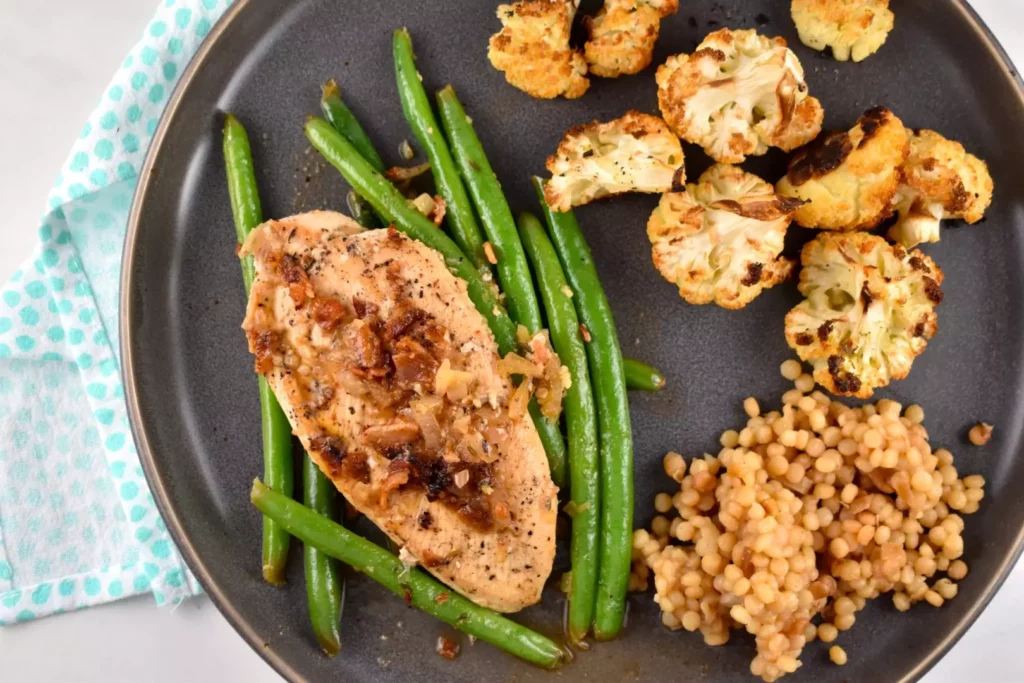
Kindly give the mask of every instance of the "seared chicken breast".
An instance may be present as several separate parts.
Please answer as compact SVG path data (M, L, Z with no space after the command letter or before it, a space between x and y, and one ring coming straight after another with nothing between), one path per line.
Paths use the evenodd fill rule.
M258 373L264 373L306 450L349 501L403 548L402 557L414 560L474 603L508 613L537 602L554 561L557 496L540 439L528 415L511 417L508 408L513 385L499 370L497 345L485 321L469 299L465 282L451 275L439 253L393 229L364 231L347 216L331 212L315 212L264 223L252 232L242 251L255 257L256 275L243 324Z

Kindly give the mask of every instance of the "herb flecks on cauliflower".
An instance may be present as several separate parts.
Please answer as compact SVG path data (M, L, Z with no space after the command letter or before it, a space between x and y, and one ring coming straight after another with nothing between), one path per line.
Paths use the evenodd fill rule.
M801 256L802 268L798 288L806 299L787 314L785 324L786 339L802 360L812 364L816 381L834 393L865 398L894 379L904 379L910 371L914 358L920 354L937 331L937 317L934 307L941 303L943 273L929 257L916 250L908 251L899 245L889 245L883 238L862 232L844 233L823 233L804 247Z
M801 63L782 38L769 39L752 31L722 29L707 36L692 55L680 54L669 58L657 71L659 106L666 121L681 138L701 146L716 161L724 163L741 163L748 155L764 155L770 146L789 151L814 139L821 130L823 111L819 101L809 95Z
M662 193L685 182L684 158L681 143L661 118L630 110L624 116L606 123L596 122L575 126L566 133L555 154L549 157L546 165L552 176L545 186L545 201L556 211L564 211L600 198L628 192Z
M589 87L586 62L581 54L569 46L571 27L579 0L524 0L511 5L500 5L496 13L503 25L502 30L490 38L488 58L495 68L505 73L506 80L512 85L534 97L548 99L563 96L570 99L581 97Z
M826 133L793 156L787 174L777 185L778 193L808 201L794 215L794 221L805 227L832 230L868 230L892 214L892 202L899 184L899 170L908 154L907 130L899 119L888 109L877 107L863 114L851 131Z
M830 46L834 59L847 62L852 56L853 62L859 62L878 51L885 42L894 24L894 15L889 9L889 0L792 0L791 13L801 41L810 48L821 51Z
M691 304L715 303L726 309L742 309L764 290L787 279L793 271L793 261L780 257L791 214L802 202L776 194L771 184L735 166L718 164L707 170L696 184L689 184L683 192L665 193L649 220L647 230L651 242L655 266L664 277L678 286L680 295Z
M980 222L992 200L994 184L985 162L966 151L960 143L950 140L931 130L919 130L909 136L910 153L900 172L900 185L894 202L900 219L888 232L889 238L909 248L921 243L939 241L940 221L944 219L961 219L970 224Z
M586 19L590 38L585 45L584 54L590 73L602 77L610 78L637 73L651 64L655 44L659 35L661 19L675 13L678 9L678 0L606 0L596 16Z

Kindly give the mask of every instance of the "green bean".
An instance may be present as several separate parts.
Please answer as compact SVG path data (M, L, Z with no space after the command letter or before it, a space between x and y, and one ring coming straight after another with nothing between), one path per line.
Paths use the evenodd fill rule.
M565 294L567 283L556 253L542 226L534 216L524 213L519 216L518 225L521 238L536 277L546 313L553 345L571 375L572 383L566 394L564 406L567 426L572 519L571 568L567 630L571 641L578 644L589 631L594 615L599 550L598 524L601 508L599 485L598 441L594 399L580 327L572 299Z
M306 544L304 548L304 565L309 613L312 627L319 644L328 656L335 656L341 650L340 629L340 620L344 594L344 586L339 566L335 560L312 545ZM321 471L318 465L308 455L304 458L303 475L304 504L314 512L329 519L334 519L337 514L337 491L333 484Z
M385 172L385 166L383 161L369 137L356 117L340 97L340 90L333 79L322 86L321 109L325 119L354 146L368 163L377 171L381 173Z
M259 383L264 461L264 476L269 486L285 495L293 495L294 483L291 427L266 378L261 375L258 379ZM264 520L263 531L263 576L267 582L280 586L286 584L285 571L290 543L290 536L270 520Z
M477 135L453 89L450 85L437 93L438 110L455 162L468 190L487 237L495 251L499 281L507 299L509 313L513 320L535 332L541 327L541 314L525 253L518 235L515 221L497 178L488 160Z
M559 213L552 211L543 198L543 182L536 177L534 181L541 200L551 237L574 295L572 300L591 337L586 349L594 385L600 429L601 515L601 542L594 633L598 640L612 639L620 633L623 625L631 559L633 503L633 460L631 426L623 362L613 317L595 268L590 250L571 211Z
M555 642L492 611L476 605L418 569L408 568L391 553L294 501L271 490L257 480L251 490L251 502L264 514L271 517L305 543L349 565L404 599L407 603L464 632L494 645L520 658L546 668L555 668L561 664L565 654Z
M380 222L374 211L372 206L367 200L354 190L350 190L346 197L346 201L351 217L361 226L366 229L376 229L382 227Z
M305 134L311 143L345 178L354 189L369 201L379 215L409 237L423 243L439 252L454 275L466 281L470 298L487 321L497 342L500 353L504 355L517 348L515 325L499 304L492 290L451 239L428 219L409 205L407 199L386 179L372 168L351 144L325 121L314 117L306 121Z
M262 222L262 209L255 178L254 164L247 134L241 122L231 113L225 115L223 130L223 151L227 176L228 187L236 233L236 238L239 244L243 244L250 231ZM250 255L242 259L243 277L246 293L250 291L254 278L254 261Z
M498 277L512 320L524 326L533 335L543 327L540 310L529 267L510 208L478 137L452 87L448 86L437 93L439 114L456 164L468 190L486 234L496 254ZM558 424L543 417L534 399L530 403L531 415L544 444L553 480L560 488L564 487L566 450Z
M374 169L381 173L385 171L384 163L372 142L356 117L340 97L340 89L332 78L322 86L321 109L326 120L353 145ZM351 217L365 229L374 229L382 227L382 223L366 200L352 190L346 198Z
M632 358L624 357L623 362L627 389L652 392L660 391L666 383L665 377L659 370L648 364Z
M397 85L403 111L407 120L429 159L437 190L447 203L446 214L446 223L454 240L473 265L482 270L490 270L490 265L484 253L483 237L465 189L459 176L441 130L435 118L427 95L415 65L415 57L409 32L403 28L395 31L393 39L393 53Z
M243 243L251 230L262 223L262 211L255 179L254 165L247 133L238 119L231 114L227 114L223 125L223 148L228 186L238 242ZM291 427L265 377L260 375L258 379L261 410L264 466L264 478L273 489L290 497L293 492L292 440ZM263 533L262 569L265 580L276 585L284 585L284 574L291 537L271 520L264 518ZM246 256L241 262L246 293L251 289L255 271L252 256Z

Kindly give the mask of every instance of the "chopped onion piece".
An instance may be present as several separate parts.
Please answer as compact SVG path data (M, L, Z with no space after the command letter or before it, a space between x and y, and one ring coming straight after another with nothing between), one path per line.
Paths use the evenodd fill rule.
M402 158L408 161L414 159L415 153L410 143L407 139L403 139L399 147L399 153Z
M511 420L519 420L525 415L530 397L530 381L524 380L515 390L509 402L508 415Z
M543 374L543 369L534 363L516 353L512 352L498 361L497 369L499 373L505 376L520 375L533 378L540 378Z

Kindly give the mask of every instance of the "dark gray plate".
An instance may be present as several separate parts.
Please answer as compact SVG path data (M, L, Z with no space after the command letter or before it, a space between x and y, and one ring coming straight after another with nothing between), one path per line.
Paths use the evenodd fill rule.
M321 656L309 631L298 552L292 564L289 589L272 589L259 578L260 519L246 499L251 482L261 472L259 414L252 364L240 327L244 303L220 150L221 111L236 111L251 132L266 216L280 216L315 207L342 208L346 185L308 149L300 128L305 114L317 112L318 83L334 76L389 162L398 163L397 146L412 134L403 120L393 80L390 39L394 27L410 27L424 80L431 91L451 82L463 98L515 209L537 209L529 182L570 124L618 116L631 107L657 113L653 71L613 81L596 79L584 99L537 101L510 87L485 59L487 39L499 27L493 2L239 2L227 12L187 71L161 123L139 186L126 245L122 291L122 349L133 424L149 481L174 538L217 605L253 647L288 679L359 681L696 680L749 680L752 640L739 632L725 648L706 648L699 635L664 630L649 594L632 596L628 630L621 640L596 647L555 675L531 668L485 644L465 645L459 659L449 663L434 653L435 639L446 629L358 575L350 578L343 622L344 652L332 661ZM939 611L924 605L899 615L886 598L876 602L840 640L851 657L846 668L833 667L820 643L808 646L795 681L908 680L921 676L976 618L1020 552L1024 519L1024 462L1020 458L1022 390L1024 178L1016 145L1024 139L1024 101L1014 74L992 37L963 3L952 0L904 0L896 4L896 28L881 52L859 65L838 63L801 46L788 15L788 1L689 1L664 24L654 63L691 48L715 26L753 27L786 37L803 61L812 92L825 104L827 127L846 128L870 105L889 105L911 126L936 128L989 161L996 184L996 198L984 226L944 229L942 242L927 249L946 273L940 332L916 363L911 377L879 395L924 404L933 443L953 448L961 472L982 472L990 483L982 511L968 519L966 556L972 570L956 600ZM670 448L691 455L715 448L715 435L741 422L740 400L751 394L775 406L786 387L776 368L791 355L783 337L783 314L800 298L792 284L770 290L741 312L686 305L652 267L644 226L657 197L631 196L582 208L577 214L595 251L626 351L667 369L669 388L657 395L633 395L638 523L650 521L654 493L671 488L659 462ZM560 634L562 600L550 589L543 602L517 618L549 634ZM996 438L984 449L966 445L965 428L982 417L996 424ZM774 153L745 165L773 181L784 172L784 155ZM709 163L699 149L686 148L691 179ZM792 228L789 249L796 250L808 233Z

